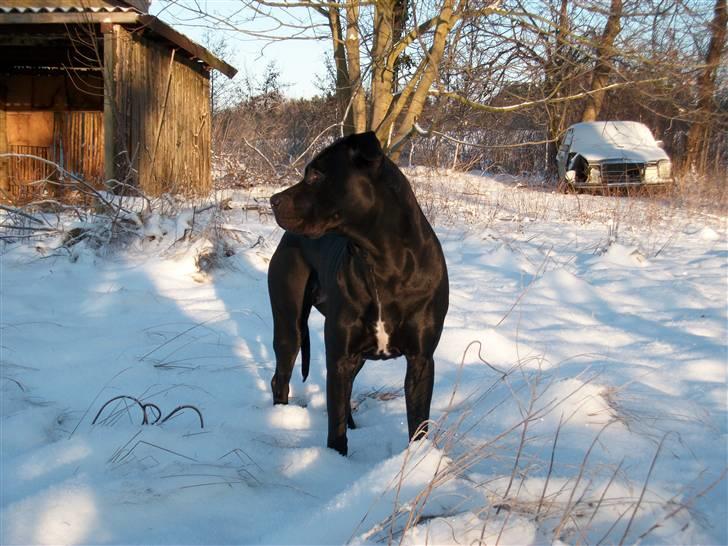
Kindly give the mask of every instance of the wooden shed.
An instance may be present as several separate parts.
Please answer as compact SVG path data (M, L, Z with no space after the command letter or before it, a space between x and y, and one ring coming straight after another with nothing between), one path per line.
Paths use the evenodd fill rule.
M152 196L164 192L205 192L211 188L211 131L210 70L215 69L232 78L237 70L157 18L148 14L149 0L1 0L0 5L0 156L0 199L16 201L47 195L61 197L74 179L81 179L100 188L107 184L115 191L133 186Z

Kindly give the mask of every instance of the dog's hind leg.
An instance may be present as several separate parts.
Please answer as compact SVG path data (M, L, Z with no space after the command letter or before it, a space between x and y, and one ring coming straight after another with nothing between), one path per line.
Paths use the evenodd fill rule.
M357 426L353 418L352 413L351 400L350 398L349 403L347 419L347 424L348 428L353 430L357 428ZM354 370L352 380L351 378L352 386L353 390L353 383L357 375L363 366L365 361L363 358L356 369Z
M276 250L269 265L268 286L274 324L274 334L273 345L276 358L276 370L271 382L274 404L288 404L289 385L295 360L299 351L303 346L304 374L307 375L310 350L306 323L311 306L311 295L307 293L311 271L303 258L300 248L296 245L286 243L284 234L284 239ZM306 327L305 336L302 330L302 326Z
M428 424L434 381L434 361L432 355L407 355L407 369L405 379L405 395L409 434L410 441L418 439L427 434Z

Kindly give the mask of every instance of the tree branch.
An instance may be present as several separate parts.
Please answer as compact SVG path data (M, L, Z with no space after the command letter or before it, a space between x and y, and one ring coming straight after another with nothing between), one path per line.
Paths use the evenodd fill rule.
M578 93L563 97L554 97L552 96L537 100L527 101L517 104L505 106L492 106L472 101L456 93L447 91L435 90L430 91L430 95L449 98L474 109L487 112L496 113L501 113L512 112L544 104L553 104L567 102L577 100L591 95L598 92L603 92L614 89L635 85L658 82L667 80L666 77L634 81L619 82L609 85L598 90L591 90Z

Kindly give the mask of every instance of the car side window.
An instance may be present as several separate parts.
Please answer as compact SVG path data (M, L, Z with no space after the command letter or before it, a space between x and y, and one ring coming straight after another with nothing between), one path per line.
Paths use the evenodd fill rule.
M573 136L573 129L571 129L567 131L567 132L562 143L562 149L567 152L570 148L572 142Z

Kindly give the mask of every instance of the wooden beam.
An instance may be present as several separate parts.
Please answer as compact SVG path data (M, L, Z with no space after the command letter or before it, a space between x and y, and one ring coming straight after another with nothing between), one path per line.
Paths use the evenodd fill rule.
M0 158L0 200L9 196L10 187L9 158ZM7 133L7 119L4 101L0 105L0 154L9 152Z
M117 112L115 98L114 63L115 53L115 28L111 25L102 25L103 34L104 84L103 122L104 120L104 176L107 184L109 180L116 178L115 158L115 148L116 126L115 119Z
M97 24L101 23L124 24L130 24L138 22L139 14L132 12L78 13L71 12L67 13L0 13L0 25L29 24Z
M0 46L0 66L5 70L13 67L30 66L63 69L90 69L99 68L99 64L92 65L91 56L86 59L77 54L74 50L67 46L61 47L40 47ZM83 48L84 53L91 51L87 48Z
M65 45L69 43L69 37L67 31L65 34L49 35L41 35L19 34L0 35L0 47L19 47L24 46L28 47L47 46Z
M8 91L7 84L0 84L0 154L9 152L8 132L7 123L7 95ZM9 199L10 181L10 158L4 158L0 160L0 200Z
M217 70L225 75L229 78L233 78L237 73L237 69L217 57L209 51L155 17L148 15L139 15L139 22L143 25L164 38L177 45L212 68Z

